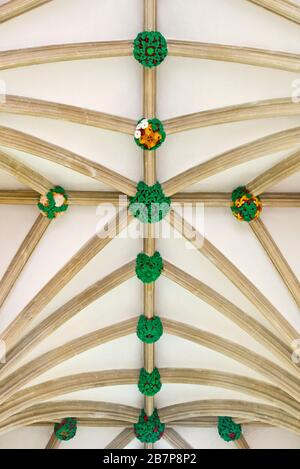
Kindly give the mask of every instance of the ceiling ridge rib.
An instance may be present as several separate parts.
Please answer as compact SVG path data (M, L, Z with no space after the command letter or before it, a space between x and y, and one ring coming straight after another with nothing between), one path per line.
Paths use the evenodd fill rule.
M185 171L165 182L163 186L165 194L170 196L193 184L220 172L243 163L266 155L271 152L278 152L290 148L298 143L300 128L298 127L272 134L228 151L209 160ZM0 145L10 148L25 152L29 152L34 155L64 166L105 183L118 189L131 196L135 194L136 188L135 183L117 173L106 168L99 164L78 155L68 150L50 143L28 134L6 127L0 126Z
M108 203L120 206L127 206L127 199L121 192L111 191L74 191L66 189L70 205L91 206L99 205L101 203ZM36 205L39 200L39 194L33 191L19 190L0 190L0 204L17 205Z
M25 133L8 127L0 126L0 145L12 149L31 154L32 155L52 162L70 169L74 171L104 183L113 188L121 191L128 195L135 195L136 189L136 183L116 172L107 168L100 164L79 155L67 149Z
M40 214L27 234L0 281L0 309L13 288L20 275L34 251L50 224L50 220ZM6 152L0 150L0 169L14 177L15 179L41 194L47 193L55 185L40 174Z
M128 422L128 424L133 424L138 417L139 410L134 407L116 403L93 401L85 401L76 400L72 401L52 402L44 403L31 407L16 415L11 420L0 423L0 435L17 428L42 421L60 418L65 418L66 415L76 415L79 417L89 417L94 414L99 417L120 421L124 420Z
M89 427L97 427L124 428L131 424L131 422L123 420L123 421L120 420L99 418L100 419L94 418L89 418L78 418L77 420L79 425ZM51 419L43 421L36 423L30 424L27 426L47 426L51 425L54 426L54 424L61 421L60 417L56 419L52 417ZM244 424L248 425L248 422Z
M281 387L264 384L269 390L278 390L277 398L282 398L286 407L298 408L300 400L298 371L296 367L290 373L274 363L240 345L208 332L174 321L163 319L166 332L209 348L236 360L266 376ZM95 346L133 333L137 324L135 318L89 333L48 352L21 367L0 381L0 394L7 413L12 402L23 394L19 388L57 364ZM135 182L111 170L67 150L27 134L0 126L0 145L30 153L62 165L112 186L128 195L135 195ZM265 155L270 151L281 151L299 143L300 127L273 134L229 151L178 175L166 182L163 187L166 195L172 195L191 184L236 165ZM300 434L300 425L293 415L266 404L228 400L204 400L170 406L161 410L162 422L182 420L197 416L204 417L228 415L282 426ZM45 46L0 52L0 70L38 64L81 59L128 56L132 54L133 41L109 41ZM300 55L261 49L185 41L169 40L169 55L235 62L290 71L300 71ZM257 339L290 365L290 344L281 341L267 329L209 287L171 264L165 261L164 274L208 303ZM92 412L108 420L136 422L139 410L125 405L88 401L67 401L35 404L19 413L14 413L0 424L0 432L38 422L37 418L48 420L71 414L89 418ZM298 115L299 111L286 99L260 101L256 107L253 103L206 111L206 118L211 118L210 124L248 119L291 115ZM62 104L32 100L36 115L57 118L59 110L54 106L59 106L65 117L73 122L95 119L97 125L112 130L117 120L125 133L131 134L134 124L132 120ZM53 331L101 293L102 282L110 278L110 286L133 275L134 264L130 263L70 300L42 323ZM17 338L21 332L56 294L52 278L1 335L9 344L9 351L18 350ZM107 243L108 236L98 244L94 236L57 274L65 286ZM268 239L268 253L300 306L300 286L295 287L295 277L269 234L260 220ZM156 69L144 69L144 117L156 117ZM270 184L297 170L297 154L293 154L284 168L282 163L251 183L257 185ZM297 22L300 9L287 0L250 0ZM173 133L203 126L204 112L168 120ZM294 335L292 326L288 327L281 315L261 294L255 304L264 303L264 314L283 330L286 338ZM5 9L12 14L12 6L16 7L15 16L50 0L12 0L0 8L0 23ZM156 30L157 0L144 0L144 30ZM147 184L156 183L156 153L144 154L144 179ZM144 286L144 314L149 319L155 315L155 291L154 284ZM124 447L135 437L132 426L123 430L110 444L114 447ZM221 271L229 272L228 277L232 282L239 271L226 259L227 267L220 267L225 257L220 253L212 259ZM155 239L153 227L149 225L145 231L144 251L150 256L155 252ZM10 107L19 113L27 115L29 105L25 98L11 96ZM175 447L182 448L189 445L174 429L167 427L166 437ZM144 366L149 373L154 370L154 346L145 345ZM22 340L42 340L47 333L38 327ZM147 415L152 415L155 399L145 396L145 410ZM241 450L249 447L243 436L236 444ZM47 446L55 448L58 444L54 433ZM195 379L195 370L191 370L192 377L183 372L183 380ZM61 309L66 316L58 321L57 314ZM174 379L168 370L163 370L167 379ZM248 282L243 292L249 298L247 290L252 283ZM153 449L152 443L145 443L146 449ZM79 255L85 255L84 260L75 258ZM209 248L202 251L209 257ZM241 376L235 386L241 386ZM46 300L40 297L46 292ZM28 392L38 388L33 386ZM127 218L122 227L128 224Z
M300 380L285 370L285 369L260 355L237 343L207 331L196 328L180 322L163 318L163 323L165 332L183 339L190 341L224 355L248 367L266 377L276 384L289 395L300 402L299 384Z
M0 390L2 403L9 398L24 385L47 371L68 359L106 342L134 333L136 329L136 320L138 319L135 318L95 331L73 340L61 346L47 352L18 369L0 381ZM164 319L163 323L166 332L196 343L225 355L253 369L280 386L282 390L291 396L299 402L299 380L282 368L261 356L238 344L210 333L179 322Z
M77 252L41 289L0 335L0 340L5 340L7 353L8 353L22 335L33 319L39 315L42 310L74 277L78 273L113 239L124 229L125 229L132 220L132 216L128 214L127 209L123 209L114 217L110 221L106 227L87 241Z
M0 405L0 421L7 420L16 413L23 411L27 408L50 399L54 399L63 395L87 389L94 389L99 387L128 385L137 384L140 370L138 369L119 369L117 370L110 370L81 373L54 379L20 390L14 394L6 401ZM236 374L207 369L171 368L160 368L162 383L169 384L190 384L204 386L212 386L231 390L241 392L245 394L266 400L271 404L280 408L294 417L300 418L300 407L299 403L279 388L263 381Z
M300 284L294 272L293 271L272 237L266 226L261 219L256 219L249 223L250 227L256 238L262 246L268 257L275 267L284 283L288 289L298 307L300 307Z
M0 369L0 379L21 359L42 341L47 338L52 334L60 327L71 319L92 303L122 284L126 281L135 276L135 262L133 261L124 265L91 285L64 304L48 316L39 324L17 342L13 348L6 354L6 362Z
M268 155L274 153L289 149L294 146L299 146L300 126L271 134L227 151L176 175L167 181L163 183L163 188L166 195L171 196L198 182L231 168L242 164ZM0 145L1 143L1 133L0 135Z
M202 111L191 114L176 117L163 121L165 130L168 135L205 127L249 120L283 117L296 116L300 114L300 103L293 102L290 97L283 97L240 104ZM133 136L137 121L127 118L67 104L14 95L5 95L5 100L0 100L0 112L12 114L63 120L74 123L112 131L119 132Z
M243 434L242 434L240 438L239 439L234 441L235 445L236 445L237 449L250 449L250 447L248 443Z
M45 448L46 449L58 449L60 446L61 442L60 440L56 438L55 432L53 432Z
M62 44L10 50L0 52L0 70L4 70L21 67L66 61L132 56L133 47L133 41L129 40L119 40L121 41L91 42ZM170 56L193 58L240 63L244 64L296 72L300 72L300 55L263 49L227 45L175 40L168 40L168 48Z
M3 151L0 151L0 169L14 177L18 181L23 184L27 186L31 189L41 194L47 193L50 189L54 187L53 183L31 168L9 154Z
M196 204L200 203L204 205L208 208L230 207L232 203L232 193L226 192L180 192L173 196L172 197L172 202L174 207L176 203ZM266 192L260 195L264 207L276 208L300 207L300 192ZM0 189L0 203L2 203L1 199L3 196L3 204L13 200L14 194L12 193L2 193ZM24 195L20 194L16 191L15 197L17 203L21 197L24 197L24 204L28 203L30 198L30 194ZM32 194L31 198L33 203L34 199ZM84 198L89 196L85 195Z
M72 43L51 45L27 48L4 51L0 51L0 70L14 69L20 67L53 63L68 61L95 59L132 56L133 42L129 40L117 40L115 41L87 42L81 43Z
M210 399L212 400L202 400L173 405L166 407L160 409L161 419L167 424L175 418L178 421L187 418L200 416L213 416L226 415L230 414L234 417L240 417L254 419L265 423L283 427L288 429L299 435L300 433L300 427L298 419L294 418L277 408L266 404L253 403L248 401Z
M168 425L176 427L206 428L216 427L218 423L217 422L217 417L204 417L200 418L199 417L192 419L185 419L176 421L176 420L169 422ZM124 428L128 426L131 422L99 418L82 418L78 417L78 424L82 426L93 427L105 427ZM248 426L254 425L258 427L271 427L275 425L273 425L266 422L255 421L255 419L248 419L236 417L235 420L236 423ZM61 420L59 418L50 418L47 420L41 421L37 423L33 423L28 425L28 427L41 426L46 426L53 425Z
M165 430L163 437L167 442L171 444L171 446L175 449L193 449L193 448L174 428L167 427Z
M296 103L292 101L291 97L284 97L282 98L275 98L271 99L245 103L202 111L190 114L175 117L163 121L164 126L167 136L178 133L206 127L244 121L260 119L294 116L300 114L300 103ZM6 109L6 104L3 108ZM1 103L0 110L1 112Z
M298 24L300 24L300 6L291 1L287 0L248 0L253 3L270 11L285 18Z
M45 353L22 366L0 381L0 388L1 394L0 402L2 403L10 397L24 385L47 371L69 359L79 354L101 345L126 336L132 334L136 331L136 326L137 318L133 318L128 320L114 324L110 326L93 331L70 341Z
M234 323L255 340L277 356L285 365L289 371L295 375L299 380L300 375L300 371L291 360L291 349L269 330L258 321L253 318L210 287L194 277L170 263L164 260L164 266L163 275L200 299L220 313L225 317Z
M292 296L297 306L300 307L300 284L295 274L272 237L266 226L263 222L261 218L252 221L249 224L254 234L281 277ZM247 184L247 190L254 194L258 195L266 189L300 170L300 151L298 150L282 160L277 164L267 170Z
M114 205L127 206L128 200L121 192L111 191L74 191L66 189L68 196L70 205L87 206L94 206L103 203L109 203ZM188 203L192 204L203 203L206 207L211 208L230 207L232 202L231 198L232 194L228 192L202 192L180 192L171 197L173 203ZM300 192L266 192L260 195L264 207L276 208L289 207L300 207ZM0 190L0 205L33 205L37 204L39 200L39 196L37 192L26 190Z
M272 186L292 175L300 169L300 151L298 150L287 156L281 161L277 164L268 169L255 178L247 184L247 189L252 193L256 195L260 195Z
M9 0L4 4L0 6L0 23L3 23L7 21L23 14L33 9L41 6L53 0Z
M0 94L0 112L12 114L46 118L66 121L74 123L131 135L133 137L137 122L131 119L110 114L71 105L56 102L52 102L28 97L12 95L4 95L2 100ZM288 112L292 112L289 106L282 105L284 108L288 108ZM283 110L284 115L286 115L286 111Z
M204 417L224 415L229 413L238 418L240 417L288 429L299 435L300 431L299 421L281 410L269 405L236 400L206 400L189 402L166 407L160 409L161 420L167 424L171 423L175 418L180 426L180 421L193 415L193 417ZM135 422L138 416L139 409L119 404L104 402L82 400L84 401L68 401L45 403L30 407L25 411L15 415L13 419L3 422L0 426L0 435L26 425L30 425L47 420L50 421L65 417L65 415L78 415L78 417L90 417L94 413L95 417L108 418L115 420L124 420L131 424Z
M27 264L35 249L43 237L51 222L51 220L41 214L39 214L34 223L21 244L17 252L13 258L3 276L0 280L0 311L5 301L13 289L21 273Z
M170 56L183 57L190 58L232 62L262 67L278 69L286 71L290 71L299 72L300 68L299 55L291 53L262 49L246 47L242 47L235 45L228 45L212 43L207 43L191 41L173 40L168 40L168 48Z
M299 334L254 284L222 253L207 239L175 211L171 210L170 215L167 219L170 223L185 239L193 244L197 249L201 253L221 271L241 292L260 312L275 329L279 339L284 341L290 347L292 352L292 342L298 338Z
M108 443L104 449L109 449L114 450L123 449L136 438L134 431L132 426L127 428L126 428L119 433L113 440Z
M156 67L151 68L143 67L143 110L144 118L150 119L156 118L157 98L157 76ZM143 155L144 166L143 171L144 182L149 186L153 186L157 181L157 167L156 160L157 154L156 150L152 151L144 150ZM157 31L157 0L144 0L143 15L144 31ZM156 313L156 289L155 282L144 284L144 312L144 316L148 319L152 319ZM155 224L146 224L144 228L144 238L143 243L144 253L149 256L153 256L156 250ZM144 343L144 368L147 373L153 373L155 366L155 343ZM144 410L147 416L151 417L155 409L155 396L148 396L144 395ZM154 448L154 443L144 443L144 448L149 450Z

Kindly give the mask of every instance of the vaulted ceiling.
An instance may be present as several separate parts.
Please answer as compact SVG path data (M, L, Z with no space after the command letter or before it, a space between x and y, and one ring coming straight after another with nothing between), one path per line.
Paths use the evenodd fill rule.
M156 246L165 262L165 270L155 285L155 313L164 319L165 333L155 345L155 364L161 372L163 387L154 400L168 431L154 447L235 448L234 443L225 443L217 433L216 416L228 414L243 424L243 435L250 448L300 448L299 407L299 370L292 360L293 346L300 330L300 256L298 237L300 226L299 123L300 103L291 97L299 90L300 52L299 6L287 11L278 10L279 1L215 0L157 0L157 28L169 40L169 56L157 69L157 117L164 122L168 138L155 154L157 177L174 202L197 201L201 207L196 220L189 206L182 215L206 237L194 245L168 228L177 223L172 212L164 221ZM54 422L69 416L78 416L77 437L60 445L64 448L101 448L117 445L140 449L143 445L132 435L132 426L145 402L137 386L139 370L145 365L144 347L135 334L137 317L145 310L145 286L134 276L135 257L144 249L137 219L121 225L119 237L101 240L95 233L105 231L107 222L114 217L114 203L108 210L101 205L107 195L114 202L121 191L132 196L132 187L145 177L142 151L133 142L135 124L143 115L143 68L131 56L131 42L143 28L144 2L137 0L88 0L53 0L0 24L1 52L52 45L121 41L106 49L92 44L89 58L79 51L81 60L73 60L80 47L75 45L68 60L56 62L48 48L33 58L32 52L0 53L0 89L10 95L0 101L0 215L1 219L0 296L4 300L0 310L0 329L8 347L7 362L0 370L0 448L45 448L52 434ZM260 220L250 224L236 220L230 212L230 193L239 185L247 185L257 194L262 194L263 210ZM37 209L38 192L46 192L49 182L64 187L70 196L70 207L63 217L48 223ZM97 112L87 115L59 104L80 107ZM255 5L267 3L290 19ZM32 254L18 250L24 241ZM204 44L219 44L213 52ZM41 102L58 102L56 109ZM84 344L80 338L95 331ZM93 292L84 290L99 281ZM176 117L197 113L187 120ZM264 50L253 53L240 47ZM110 120L103 113L123 118ZM220 113L215 109L235 106ZM87 160L73 159L76 153ZM181 173L195 167L193 174ZM190 46L175 41L192 41ZM0 5L0 20L5 17Z

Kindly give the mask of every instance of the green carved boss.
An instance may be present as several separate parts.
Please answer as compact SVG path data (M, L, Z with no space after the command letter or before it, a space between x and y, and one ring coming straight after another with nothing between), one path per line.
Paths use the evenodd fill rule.
M231 210L233 214L238 220L243 221L250 222L255 219L259 217L262 211L262 205L260 197L254 195L249 192L245 186L241 186L233 191L232 195L232 199Z
M143 443L154 443L158 441L163 435L165 428L165 424L161 423L158 413L156 408L151 416L147 416L144 410L141 411L138 422L134 426L134 431L137 438Z
M240 424L236 424L231 417L219 417L218 420L218 432L220 436L223 440L227 442L234 441L240 439L242 432L242 428Z
M136 266L135 271L137 276L143 283L148 284L153 282L157 280L160 276L163 270L163 261L161 256L159 252L155 252L153 256L149 256L145 253L141 253L137 256L136 261Z
M142 181L138 183L136 195L130 198L129 209L133 216L143 223L156 223L162 220L170 211L171 199L165 195L159 182L156 182L153 186L149 186Z
M134 45L133 54L135 59L142 65L149 68L156 67L162 63L166 57L168 53L167 42L163 35L157 31L143 31L138 34L134 41Z
M39 210L41 211L42 215L50 219L55 219L62 215L68 208L68 197L65 190L61 186L57 186L52 189L46 194L41 196L38 205Z
M163 333L163 326L161 321L159 317L155 316L149 319L142 315L141 315L138 322L137 327L137 335L140 340L145 343L154 343L159 340Z
M67 441L75 437L77 430L77 419L75 418L65 418L65 419L60 422L61 423L56 423L54 427L54 431L56 438L63 441Z
M166 134L162 122L156 118L148 119L142 118L138 123L134 135L134 139L136 144L140 147L145 150L151 151L155 150L160 147L166 138Z
M140 392L146 396L153 396L156 394L160 391L162 386L160 374L158 369L156 368L155 367L152 373L147 372L143 367L140 372L138 387L140 391Z

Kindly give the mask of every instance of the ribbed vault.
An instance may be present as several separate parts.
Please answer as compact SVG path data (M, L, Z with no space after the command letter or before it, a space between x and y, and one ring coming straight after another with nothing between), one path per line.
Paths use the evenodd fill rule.
M162 424L167 425L159 447L193 448L185 429L217 429L217 417L228 416L246 429L234 443L238 449L249 449L246 432L251 428L268 429L273 427L300 435L300 378L299 363L292 359L298 340L300 293L298 258L293 259L293 241L272 232L272 214L284 212L291 216L294 225L282 227L289 238L299 226L300 193L290 189L289 184L300 170L299 125L300 104L287 95L223 105L162 119L172 150L176 149L176 139L203 130L246 124L259 126L273 121L284 122L282 126L212 152L209 158L189 159L189 145L185 146L185 164L174 165L171 173L161 171L164 148L143 154L144 165L133 175L117 169L103 155L91 156L90 150L74 149L75 145L64 145L35 130L35 125L48 125L59 132L59 124L66 129L88 129L90 139L122 138L124 158L137 151L132 138L138 120L93 108L10 92L0 96L0 172L17 183L0 186L0 205L5 223L5 209L28 210L29 218L36 212L33 224L18 240L14 254L4 259L0 285L1 339L6 348L5 362L0 364L0 439L22 428L29 432L37 428L49 432L47 448L59 448L59 442L52 432L54 424L67 417L77 417L79 428L103 428L116 430L106 448L124 448L138 443L133 429L143 406L149 418L157 407ZM150 186L159 180L166 196L171 197L172 208L161 225L179 236L185 263L171 257L174 246L162 253L163 264L162 279L142 286L136 278L136 254L143 250L150 257L168 241L156 238L155 225L144 225L144 240L121 238L124 231L138 232L138 223L128 208L128 197L134 196L140 178ZM106 63L110 59L132 60L133 39L119 40L76 42L8 49L0 51L0 69L9 86L9 73L19 70L79 63ZM282 74L300 72L300 54L263 48L167 38L170 60L184 60L193 62L230 64ZM215 243L199 224L194 226L188 213L179 210L181 203L203 206L208 218L226 213L237 238L235 252L249 249L251 257L261 257L266 264L265 283L273 283L282 294L282 304L266 286L266 293L253 274L225 253L229 244ZM80 242L72 244L68 255L52 269L51 258L59 248L63 230L56 228L66 220L48 220L35 209L40 197L64 180L71 182L65 186L70 205L66 219L76 212L76 222L68 224L68 237L82 230L85 234ZM260 196L265 212L249 223L238 224L230 213L231 198L230 171L256 197ZM55 0L11 0L0 6L0 28L27 17L26 11L35 10L30 15L55 6ZM141 75L144 118L155 118L162 108L159 102L160 68L144 68ZM167 395L138 397L134 393L139 380L140 365L150 374L158 366L163 387L177 390L177 398L168 402ZM280 24L300 23L300 6L286 0L239 0L249 8L262 7L281 17ZM168 346L149 342L140 347L135 333L140 313L150 319L159 314ZM144 0L139 30L152 31L161 28L159 0ZM29 282L35 285L33 294L15 297L26 280L26 273L41 251L43 243L48 243L49 275L43 261ZM85 216L93 220L95 207L108 202L114 215L106 219L100 210L100 227L85 229ZM217 190L204 186L223 177L227 184ZM112 401L95 397L106 388L112 391ZM113 368L109 365L114 349L122 365ZM136 405L126 404L121 396L133 392ZM124 312L130 301L140 302L129 316ZM123 368L122 361L131 354L131 346L135 362ZM120 298L115 316L108 300ZM182 309L180 317L171 310L177 301ZM183 307L183 295L189 295L191 303ZM201 396L185 400L186 388L194 390L187 396ZM206 363L206 357L213 357L215 368ZM208 267L198 275L197 264ZM115 251L122 258L109 261ZM201 360L191 358L193 353L201 353ZM146 443L145 448L152 449L153 443ZM164 287L168 292L159 300ZM171 366L164 363L165 353ZM171 302L165 309L166 298Z

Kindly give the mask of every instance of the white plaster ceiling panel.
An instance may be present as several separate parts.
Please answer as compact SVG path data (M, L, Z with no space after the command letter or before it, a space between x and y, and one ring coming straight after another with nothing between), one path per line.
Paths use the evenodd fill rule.
M84 107L137 120L142 114L142 68L130 57L54 63L0 71L0 79L5 83L7 93ZM164 119L195 112L254 101L291 96L293 80L299 79L298 73L216 61L168 57L157 72L158 118ZM245 0L158 0L158 28L166 38L238 45L300 53L300 27ZM138 0L53 0L43 6L0 25L0 49L7 50L52 44L131 39L142 29L143 2ZM51 224L36 248L0 311L0 331L4 330L34 296L107 221L107 217L92 207L72 206L63 217ZM204 208L204 218L197 228L251 281L296 329L300 330L299 309L271 262L248 226L237 222L226 208ZM0 113L0 125L19 130L63 147L115 171L137 182L143 178L143 161L140 152L129 135L61 121ZM300 120L298 116L247 121L198 129L169 136L157 154L158 179L162 182L189 168L231 149L273 133L299 126ZM86 307L21 358L13 370L62 345L85 334L137 316L143 312L143 284L133 277ZM284 367L278 358L219 312L163 276L156 284L156 308L159 315L214 333L243 346ZM58 364L23 385L23 389L43 382L78 373L115 369L140 369L143 365L143 347L134 333L86 351ZM32 322L26 332L30 331L76 295L130 261L143 249L142 240L123 232L90 261L49 303ZM275 331L254 305L209 261L182 239L175 239L171 232L171 238L158 240L157 247L164 258L208 285L269 329ZM213 369L271 382L268 378L225 355L165 333L155 349L157 367ZM300 254L298 236L300 229L300 208L264 208L263 220L296 275L300 275ZM38 215L36 206L0 205L1 231L0 277L4 274L18 248ZM188 187L187 191L231 192L238 185L245 184L289 155L290 151L281 151L226 170ZM20 151L8 150L10 154L53 182L71 190L95 191L113 190L106 185L59 165ZM165 384L155 400L158 407L187 402L205 399L231 399L267 403L263 398L210 386ZM90 389L62 395L53 400L95 400L143 407L143 398L136 386L126 385ZM252 448L300 448L300 436L281 428L246 425L244 435ZM0 448L45 448L53 427L42 425L22 428L0 435ZM65 449L106 447L119 433L121 429L80 426L76 438L60 446ZM235 448L219 438L216 428L175 428L195 448ZM296 173L269 188L274 192L299 192L300 174ZM24 190L25 186L0 170L0 190ZM163 438L155 448L172 448ZM135 439L126 448L142 448L141 444ZM131 234L138 232L138 222L133 221Z

